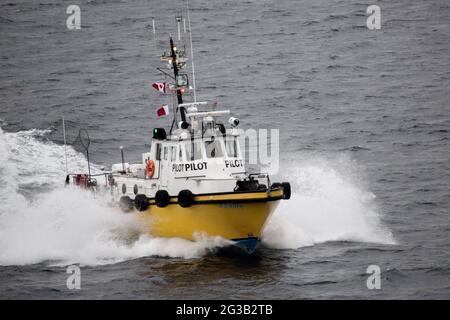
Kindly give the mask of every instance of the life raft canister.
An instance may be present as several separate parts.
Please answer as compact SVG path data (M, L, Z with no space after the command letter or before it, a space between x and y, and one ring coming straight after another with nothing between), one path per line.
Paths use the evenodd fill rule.
M146 175L148 178L152 178L155 172L155 164L153 160L147 160L146 165Z

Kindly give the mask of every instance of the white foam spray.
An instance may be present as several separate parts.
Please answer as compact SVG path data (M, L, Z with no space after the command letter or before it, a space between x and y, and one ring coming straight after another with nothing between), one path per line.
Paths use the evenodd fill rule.
M321 157L309 156L304 160L298 161L294 164L288 165L285 173L285 179L291 182L293 192L290 201L282 201L264 232L263 241L268 247L284 249L297 248L327 241L339 241L343 240L391 244L396 243L391 233L382 223L382 216L376 206L374 194L366 190L362 182L358 180L356 164L345 156L341 156L331 161Z
M0 211L0 265L21 265L48 261L54 264L62 264L79 263L87 265L107 264L147 256L160 256L190 258L200 257L210 250L226 243L223 239L201 237L195 242L179 239L166 239L151 237L142 229L136 216L123 214L107 206L105 199L74 188L63 188L65 167L63 147L50 142L41 141L35 138L41 136L47 132L34 130L15 133L5 133L0 129L0 173L2 185ZM53 184L55 190L41 194L34 202L28 202L19 192L21 184ZM70 148L67 149L71 171L86 170L86 161L83 155Z

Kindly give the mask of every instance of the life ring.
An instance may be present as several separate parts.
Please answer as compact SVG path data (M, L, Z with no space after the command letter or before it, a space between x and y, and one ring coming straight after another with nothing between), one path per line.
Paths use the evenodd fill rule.
M146 175L148 178L152 178L155 172L155 164L153 160L147 160L146 165Z

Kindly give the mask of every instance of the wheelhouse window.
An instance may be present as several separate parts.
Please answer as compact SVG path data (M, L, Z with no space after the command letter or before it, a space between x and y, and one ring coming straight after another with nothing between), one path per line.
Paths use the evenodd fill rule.
M203 159L202 149L202 145L201 141L197 141L193 140L195 141L188 142L185 144L186 160L188 161L192 161L199 160Z
M157 160L161 160L161 145L162 144L158 143L156 145L156 151L155 149L156 153L155 158Z
M169 159L173 162L177 160L176 158L177 156L177 148L176 146L172 146L171 149L171 159Z
M225 141L227 156L231 158L237 158L238 156L238 150L237 141L237 137L233 136L227 136L225 140Z
M220 142L220 140L218 140L213 137L212 138L212 139L208 141L205 141L205 145L206 155L208 158L218 158L223 157L223 153L222 146Z

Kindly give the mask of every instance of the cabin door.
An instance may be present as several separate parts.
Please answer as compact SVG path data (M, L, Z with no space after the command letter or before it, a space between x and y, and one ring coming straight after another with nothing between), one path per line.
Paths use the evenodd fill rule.
M170 147L166 146L163 148L163 152L161 160L161 184L163 187L167 187L168 183L170 166L169 161L169 156L170 158L169 152L169 148Z

